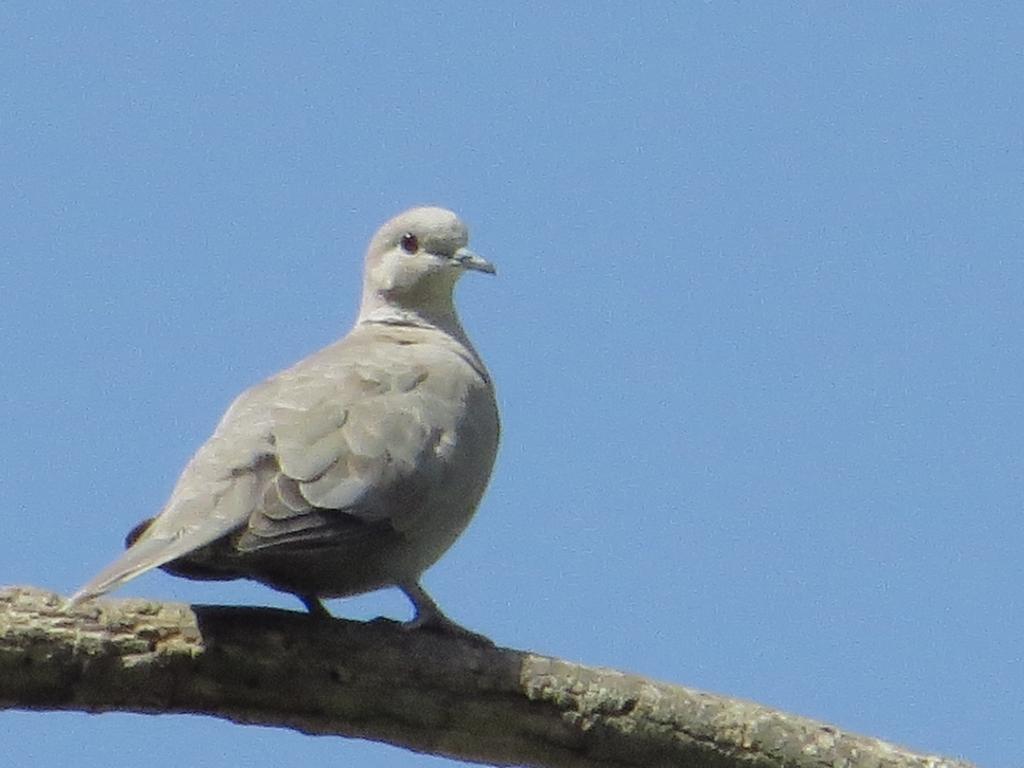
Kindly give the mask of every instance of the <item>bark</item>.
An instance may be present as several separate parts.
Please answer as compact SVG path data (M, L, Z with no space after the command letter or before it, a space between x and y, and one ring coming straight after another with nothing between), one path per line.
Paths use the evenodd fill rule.
M845 733L834 727L751 703L521 651L486 646L450 636L404 631L393 623L322 620L284 610L154 603L142 600L100 600L65 613L61 596L32 588L0 589L0 708L160 713L201 713L234 721L382 741L414 750L489 764L563 767L688 766L714 768L820 768L827 765L848 768L964 768L968 763L915 753L875 739Z

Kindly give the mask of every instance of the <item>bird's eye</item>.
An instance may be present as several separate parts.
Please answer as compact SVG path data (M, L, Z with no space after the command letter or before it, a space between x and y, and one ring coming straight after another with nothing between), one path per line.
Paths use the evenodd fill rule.
M415 254L419 248L418 238L413 233L406 233L401 240L401 248L408 254Z

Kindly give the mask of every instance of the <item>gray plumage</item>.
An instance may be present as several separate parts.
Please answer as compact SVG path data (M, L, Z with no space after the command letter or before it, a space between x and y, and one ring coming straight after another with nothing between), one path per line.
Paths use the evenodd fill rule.
M452 212L437 208L416 208L388 221L372 239L366 256L362 304L356 325L346 337L243 393L234 401L211 437L188 463L163 511L131 532L127 551L73 596L72 605L102 594L155 567L195 579L253 579L299 596L313 613L325 613L319 598L347 596L396 585L408 595L418 614L412 624L455 628L418 584L421 574L449 548L470 521L488 482L498 445L499 421L491 378L458 321L452 295L457 278L467 269L493 273L493 267L467 248L467 228Z

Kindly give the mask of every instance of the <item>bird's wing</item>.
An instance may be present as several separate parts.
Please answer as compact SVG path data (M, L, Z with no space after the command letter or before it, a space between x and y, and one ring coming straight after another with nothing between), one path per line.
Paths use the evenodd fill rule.
M443 472L461 399L442 397L427 382L432 376L444 384L444 374L408 362L408 356L361 338L360 343L336 345L238 397L214 434L190 462L165 508L123 555L72 596L72 603L98 596L149 570L178 559L229 534L236 534L235 546L241 552L293 545L343 545L346 538L364 536L369 525L387 525L400 531L413 499Z
M272 439L278 468L266 486L235 546L242 552L293 546L340 546L383 526L401 531L416 502L443 474L459 405L434 396L426 368L418 366L393 368L363 364L351 371L331 395L307 407L277 407L272 413Z

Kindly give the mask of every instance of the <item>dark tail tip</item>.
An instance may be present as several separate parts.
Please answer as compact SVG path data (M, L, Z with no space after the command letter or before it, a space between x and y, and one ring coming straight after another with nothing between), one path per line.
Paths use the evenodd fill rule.
M150 518L141 522L132 529L127 535L125 539L125 549L130 548L142 535L152 523L155 518Z

